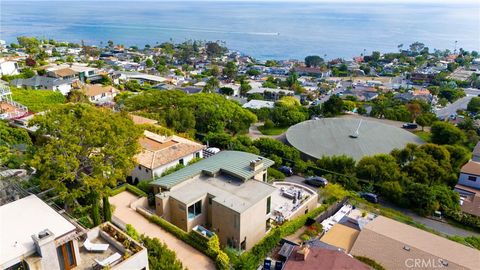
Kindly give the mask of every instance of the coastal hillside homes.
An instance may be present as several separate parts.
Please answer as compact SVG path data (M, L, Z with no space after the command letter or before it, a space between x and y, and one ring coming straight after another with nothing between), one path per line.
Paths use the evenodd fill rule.
M222 246L228 246L242 250L247 250L263 238L269 228L269 221L272 210L272 196L278 189L272 185L266 183L267 175L267 169L275 163L271 160L249 153L234 151L222 151L215 155L188 166L171 174L157 179L152 182L155 194L156 208L156 214L160 216L185 231L197 231L207 236L213 233L217 234Z
M140 244L132 239L115 226L108 222L89 230L85 229L62 213L58 212L35 195L24 194L25 197L0 205L0 269L26 269L49 270L74 270L101 269L124 270L139 270L148 269L148 263L147 250Z
M460 197L460 203L462 211L466 213L480 217L480 141L475 147L472 154L472 159L461 168L458 182L454 190L459 193Z
M295 72L302 76L312 76L322 78L326 78L330 76L331 75L331 71L327 69L324 70L324 69L314 67L298 66L294 68Z
M72 84L76 79L61 79L50 77L34 75L33 77L25 79L21 78L15 79L10 82L10 85L20 88L32 89L43 90L50 90L57 91L65 95L69 93L72 88Z
M9 75L15 75L19 74L18 68L19 69L18 65L16 61L11 61L5 58L0 58L0 76Z
M425 231L382 216L378 216L364 226L357 238L350 253L353 255L367 257L374 260L380 264L386 269L394 269L398 270L407 269L435 269L439 268L452 269L477 269L480 264L480 251Z
M175 135L169 136L164 136L148 131L144 131L144 136L138 140L142 149L140 153L135 156L138 164L132 172L131 175L131 180L135 184L143 180L150 180L160 176L164 172L168 169L178 165L179 164L187 165L193 158L203 158L202 150L206 147L203 145L198 143ZM139 116L134 118L139 120Z
M114 97L119 93L119 90L112 86L106 85L108 86L104 86L100 84L85 84L81 89L82 92L88 97L91 102L96 104L99 105L111 103L114 101Z

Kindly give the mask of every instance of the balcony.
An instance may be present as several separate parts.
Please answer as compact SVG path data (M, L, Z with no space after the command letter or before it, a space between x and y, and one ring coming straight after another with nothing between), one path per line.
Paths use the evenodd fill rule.
M107 222L88 231L82 239L79 239L79 252L80 260L77 260L77 265L74 269L82 270L99 269L142 269L148 265L147 250L142 246L112 224Z

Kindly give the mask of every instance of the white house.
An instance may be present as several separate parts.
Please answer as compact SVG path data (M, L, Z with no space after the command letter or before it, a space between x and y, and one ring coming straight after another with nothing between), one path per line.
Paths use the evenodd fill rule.
M100 84L96 84L92 85L90 84L86 84L88 85L83 86L82 90L92 103L98 104L102 104L114 102L114 97L120 92L115 87L111 86L104 86Z
M162 136L148 131L144 131L144 137L140 138L139 142L142 148L141 152L135 156L138 164L131 174L133 183L137 183L142 180L149 180L160 176L166 170L179 164L187 165L193 158L203 158L203 153L204 145L195 142L178 136Z
M73 221L64 216L34 195L30 195L0 206L0 269L26 269L49 270L99 269L126 270L135 270L148 269L148 261L147 250L112 224L106 223L88 231ZM112 236L116 235L117 239Z
M0 58L0 76L9 75L15 75L19 74L18 70L18 66L17 62L13 61L8 61L4 58Z

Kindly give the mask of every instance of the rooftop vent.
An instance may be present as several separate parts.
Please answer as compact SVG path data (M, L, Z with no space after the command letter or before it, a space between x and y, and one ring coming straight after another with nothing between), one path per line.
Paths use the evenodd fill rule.
M42 239L50 235L48 230L44 230L38 233L38 238L41 239Z
M412 249L408 246L404 246L403 249L407 251L410 251Z

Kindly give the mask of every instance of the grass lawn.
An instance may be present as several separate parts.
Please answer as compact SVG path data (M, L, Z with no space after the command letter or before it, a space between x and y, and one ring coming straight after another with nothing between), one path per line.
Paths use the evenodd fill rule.
M427 131L423 131L419 130L419 131L412 132L426 142L430 142L431 133Z
M263 126L259 126L258 128L260 132L264 135L279 135L285 132L288 128L289 127L275 127L268 129Z
M51 108L56 105L65 103L66 99L61 93L50 90L31 90L19 89L11 88L13 100L23 105L27 106L30 111L35 112L39 112L47 110Z

